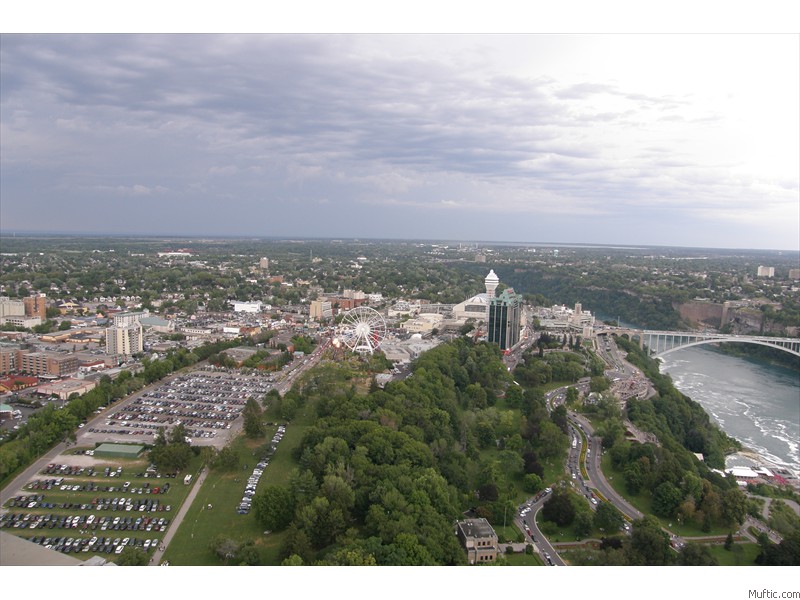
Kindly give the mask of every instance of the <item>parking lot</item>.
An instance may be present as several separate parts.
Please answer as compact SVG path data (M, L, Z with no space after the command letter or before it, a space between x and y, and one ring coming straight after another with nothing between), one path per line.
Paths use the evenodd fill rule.
M252 397L259 402L273 386L266 375L244 375L208 370L179 375L128 399L100 419L96 419L80 431L78 443L82 445L95 445L103 442L152 444L157 430L162 427L168 429L180 423L185 427L194 445L213 445L221 449L241 426L241 414L248 398Z
M176 474L159 474L142 460L128 461L118 464L90 456L62 454L57 459L62 462L50 463L25 485L21 492L6 502L0 515L0 528L38 544L65 553L120 554L126 546L137 547L147 552L155 551L186 492L184 485L176 485Z

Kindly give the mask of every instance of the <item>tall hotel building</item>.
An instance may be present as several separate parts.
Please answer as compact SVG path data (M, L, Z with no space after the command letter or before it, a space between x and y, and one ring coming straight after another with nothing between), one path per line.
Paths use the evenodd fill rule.
M23 298L23 302L26 316L31 317L39 317L43 323L46 319L47 299L44 293Z
M521 297L514 292L512 288L508 288L498 296L492 298L489 303L488 326L488 341L499 345L502 350L507 350L519 342L521 318Z
M140 322L136 321L131 324L111 327L106 329L106 353L110 355L120 355L129 356L143 351L143 329Z

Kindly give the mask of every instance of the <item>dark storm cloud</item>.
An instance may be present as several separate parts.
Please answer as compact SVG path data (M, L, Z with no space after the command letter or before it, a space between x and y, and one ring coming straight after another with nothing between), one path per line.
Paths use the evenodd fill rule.
M172 37L150 36L110 36L29 38L13 36L7 40L4 60L9 68L6 103L13 105L16 95L33 89L40 103L111 126L135 125L153 129L166 124L171 119L191 119L201 130L223 128L225 143L259 141L265 149L277 148L290 153L329 152L349 159L388 161L423 169L499 175L515 173L515 162L537 155L536 141L552 138L552 134L534 131L563 118L536 85L506 78L476 82L429 61L353 60L330 57L328 40L312 36L263 38L249 35L237 40L224 37L185 35Z
M471 54L451 47L449 37L308 35L189 35L4 35L2 39L2 145L4 226L33 228L26 207L37 198L52 208L39 218L69 224L73 210L81 214L80 229L112 201L132 202L159 215L159 220L139 220L139 230L165 222L189 221L232 233L253 223L290 223L303 210L302 228L353 228L345 215L352 210L385 227L373 234L392 236L392 221L403 208L446 212L452 238L490 211L503 232L509 215L557 214L564 218L631 213L639 200L647 204L646 211L717 206L715 197L742 207L750 203L729 171L734 160L722 155L699 165L690 148L719 118L711 105L696 111L681 89L669 94L646 93L619 82L559 80L558 73L505 71L487 59L492 40L480 37ZM797 181L783 176L776 188L791 193ZM417 42L432 42L432 52L412 51ZM192 207L203 209L189 219L185 212Z

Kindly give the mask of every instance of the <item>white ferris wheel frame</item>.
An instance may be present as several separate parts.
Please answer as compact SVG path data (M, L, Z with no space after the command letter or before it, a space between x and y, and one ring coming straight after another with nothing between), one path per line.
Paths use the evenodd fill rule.
M352 351L361 354L373 354L383 341L386 335L386 323L382 315L372 308L360 306L345 313L337 331L337 338Z

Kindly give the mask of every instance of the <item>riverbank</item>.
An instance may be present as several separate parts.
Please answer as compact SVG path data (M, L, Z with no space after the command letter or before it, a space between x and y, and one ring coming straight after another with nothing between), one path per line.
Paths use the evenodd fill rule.
M704 347L682 349L661 358L660 373L669 375L675 387L701 405L721 429L741 443L744 452L728 455L727 466L764 466L771 470L786 469L796 476L800 471L800 373L751 358L738 357Z
M794 469L789 468L784 465L780 465L767 459L758 453L748 449L726 456L726 469L738 467L749 467L755 469L764 468L786 480L787 484L800 492L800 472Z

